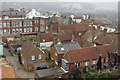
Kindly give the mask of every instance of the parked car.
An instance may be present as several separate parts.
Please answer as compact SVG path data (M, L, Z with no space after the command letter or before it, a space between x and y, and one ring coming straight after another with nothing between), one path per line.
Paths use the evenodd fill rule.
M3 46L7 48L8 46L8 44L7 43L3 43Z

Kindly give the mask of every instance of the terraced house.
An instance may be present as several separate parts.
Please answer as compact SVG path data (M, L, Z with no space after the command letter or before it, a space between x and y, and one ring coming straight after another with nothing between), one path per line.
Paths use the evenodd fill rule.
M76 68L84 68L84 66L88 67L92 67L92 68L97 65L99 57L101 56L102 63L104 64L108 62L108 52L111 52L112 50L112 46L110 45L106 45L102 46L92 47L85 48L75 49L69 50L63 55L63 59L61 60L62 64L61 62L61 68L65 71L67 72L70 71L74 70Z

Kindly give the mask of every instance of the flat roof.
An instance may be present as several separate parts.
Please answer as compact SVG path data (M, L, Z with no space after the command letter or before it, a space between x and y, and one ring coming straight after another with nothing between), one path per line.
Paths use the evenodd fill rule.
M40 70L36 70L35 72L38 76L40 78L49 77L53 77L58 75L65 74L65 72L59 67L55 68L52 68Z

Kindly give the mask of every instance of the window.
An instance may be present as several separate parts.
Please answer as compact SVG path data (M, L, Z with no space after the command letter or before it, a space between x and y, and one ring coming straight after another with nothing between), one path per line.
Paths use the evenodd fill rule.
M76 63L76 66L77 68L80 67L80 63Z
M62 58L62 62L61 66L65 71L69 71L69 64L67 60L63 59Z
M0 33L1 34L3 34L3 30L1 28Z
M35 56L32 56L32 60L35 60Z
M36 23L36 20L34 20L34 23Z
M82 34L81 35L80 31L78 35L81 36Z
M24 20L24 26L26 26L26 22Z
M24 65L24 60L22 62Z
M41 59L41 55L40 56L39 54L38 59Z
M7 23L7 27L10 27L10 23L8 21Z
M88 66L89 64L89 62L85 62L85 64L83 65Z
M37 20L37 23L39 23L39 20Z
M55 56L57 56L57 52L55 52Z
M22 32L22 29L20 29L20 32Z
M16 32L18 32L18 29L16 29Z
M10 29L7 29L8 34L10 34Z
M24 28L24 32L26 32L26 28Z
M32 21L30 21L30 26L32 26Z
M2 27L2 23L0 23L0 27Z
M27 28L27 32L29 32L29 28Z
M13 21L12 23L12 27L15 27L15 23Z
M35 29L36 33L38 30L37 26Z
M29 26L29 21L27 21L27 26Z
M16 27L18 27L18 22L16 22Z
M30 32L32 32L32 28L30 28Z
M6 23L4 23L4 27L6 27Z
M15 29L12 29L12 33L15 33Z
M19 25L20 26L22 26L22 22L20 20Z
M55 64L58 65L58 63L55 59Z
M96 60L92 61L93 66L95 63L96 65Z
M4 29L4 34L6 34L6 29Z
M44 24L44 21L42 20L40 20L40 24Z

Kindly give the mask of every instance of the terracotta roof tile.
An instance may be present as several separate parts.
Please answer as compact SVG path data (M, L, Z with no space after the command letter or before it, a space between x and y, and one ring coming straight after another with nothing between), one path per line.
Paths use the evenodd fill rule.
M27 40L27 41L24 42L21 48L21 52L22 56L27 60L25 61L32 61L31 56L40 54L41 52L43 54L41 50L40 50L31 43L33 42L31 42Z
M41 41L42 43L44 39L46 43L47 42L54 41L54 37L52 33L38 33L37 37L39 44Z
M60 37L62 41L71 40L72 40L73 31L71 30L64 30L60 31Z
M72 63L76 63L77 62L89 60L98 59L101 53L102 58L103 57L107 57L108 54L106 53L112 50L112 46L110 45L105 45L103 46L91 47L87 48L83 48L70 50L64 55L67 55L69 57L69 61Z
M0 74L2 78L15 78L15 76L14 69L10 67L0 66L0 68L1 74Z
M76 25L72 24L63 24L65 25L61 24L58 26L60 26L60 30L73 30L73 27Z

